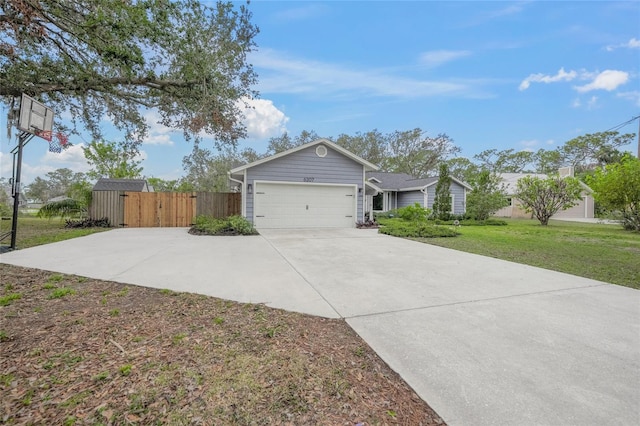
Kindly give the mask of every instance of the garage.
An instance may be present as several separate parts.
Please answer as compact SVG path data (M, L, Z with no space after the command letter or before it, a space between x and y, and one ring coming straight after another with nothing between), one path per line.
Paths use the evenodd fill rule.
M255 181L254 196L254 224L258 229L263 228L337 228L354 227L356 220L356 204L357 186L351 185L278 182L263 182Z

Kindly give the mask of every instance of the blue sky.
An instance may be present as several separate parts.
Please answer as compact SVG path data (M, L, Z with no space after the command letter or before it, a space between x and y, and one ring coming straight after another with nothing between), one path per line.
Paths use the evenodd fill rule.
M253 102L254 109L247 112L246 123L250 137L239 144L264 153L269 138L287 132L297 136L302 130L314 130L322 137L332 137L377 129L384 133L420 127L431 136L446 132L467 158L488 148L524 150L552 149L579 135L605 131L640 114L640 2L456 2L301 2L254 1L249 6L253 13L253 22L259 26L258 50L249 57L259 75L260 99ZM153 111L147 113L152 130L142 149L144 175L170 179L182 176L181 158L191 152L192 145L184 141L180 134L155 123ZM25 149L24 183L59 167L87 171L80 146L92 140L88 135L70 138L76 146L61 154L48 153L46 141L34 139ZM10 156L6 154L15 144L15 138L2 144L2 177L11 175ZM637 120L619 131L637 133ZM635 143L626 148L636 153Z

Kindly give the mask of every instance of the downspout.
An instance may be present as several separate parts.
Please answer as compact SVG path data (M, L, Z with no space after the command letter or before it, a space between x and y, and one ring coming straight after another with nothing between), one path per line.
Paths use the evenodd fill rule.
M246 218L246 210L245 212L246 206L246 200L245 198L246 190L244 182L239 180L232 177L230 172L227 172L229 180L237 183L241 184L241 191L242 211L242 216Z

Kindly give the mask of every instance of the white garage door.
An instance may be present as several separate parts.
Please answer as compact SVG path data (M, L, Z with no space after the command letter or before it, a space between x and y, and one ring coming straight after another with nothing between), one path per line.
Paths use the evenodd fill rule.
M355 226L356 197L355 186L344 186L313 184L264 183L256 182L254 193L254 225L258 228L337 228L351 227Z

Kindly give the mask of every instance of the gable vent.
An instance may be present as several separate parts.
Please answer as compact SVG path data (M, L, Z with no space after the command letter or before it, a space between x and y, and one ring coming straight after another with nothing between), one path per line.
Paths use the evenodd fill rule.
M327 154L327 149L324 145L320 145L316 147L316 155L319 157L325 157Z

